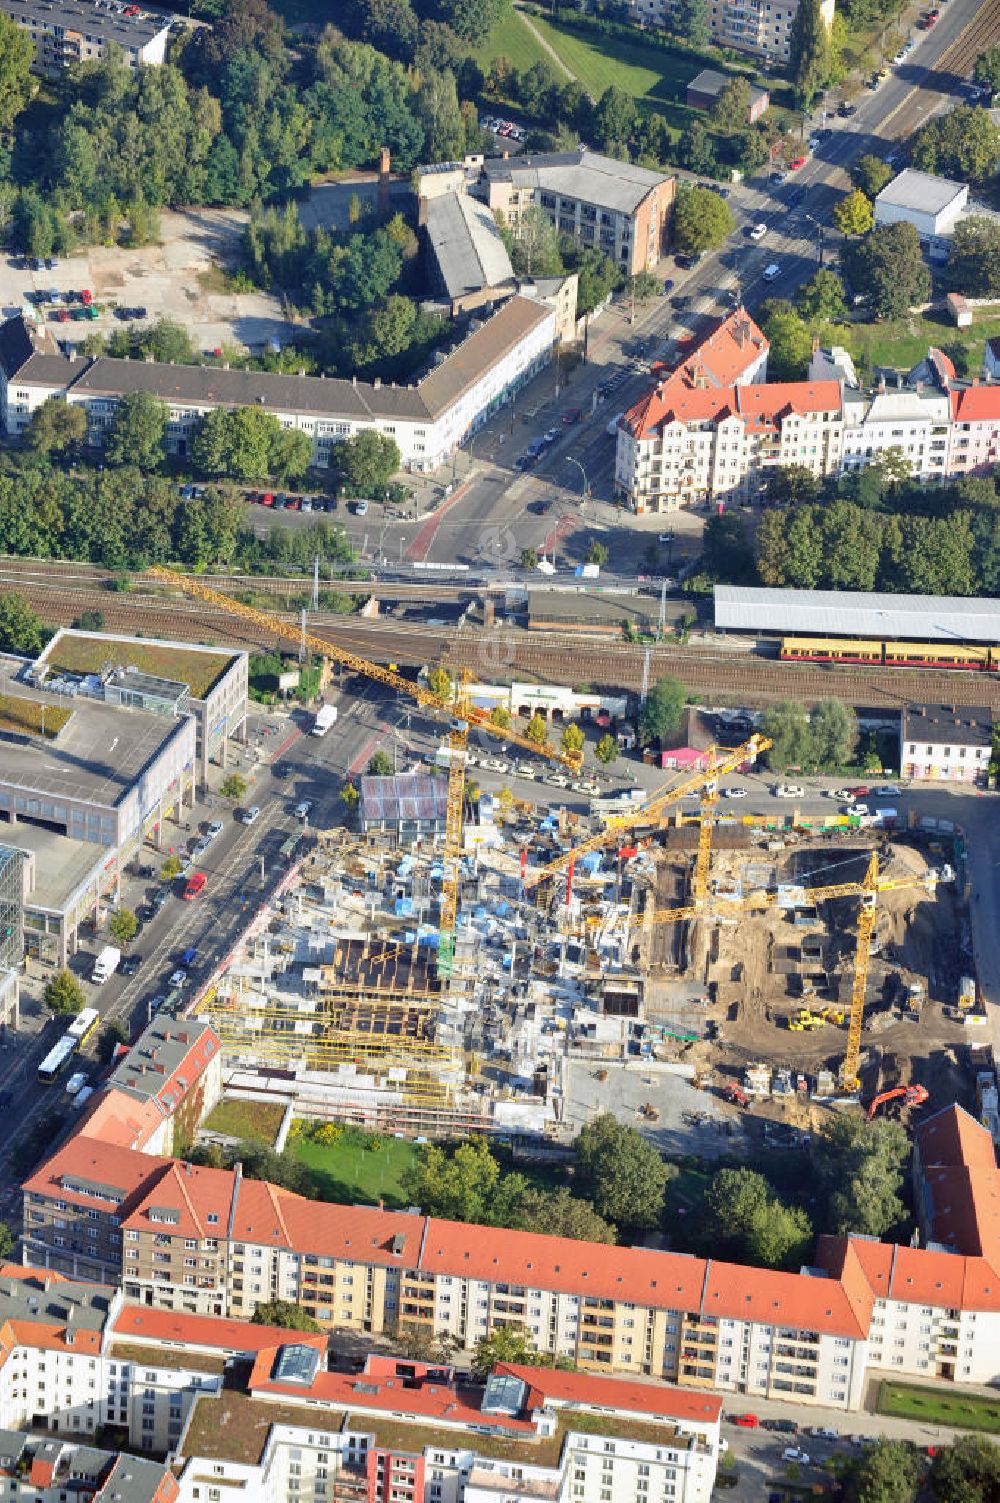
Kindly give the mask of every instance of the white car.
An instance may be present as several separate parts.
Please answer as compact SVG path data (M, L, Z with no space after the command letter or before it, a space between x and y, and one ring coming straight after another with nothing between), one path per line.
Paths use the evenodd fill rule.
M209 825L206 831L206 836L209 840L213 840L222 833L224 827L222 822L218 820L214 820Z
M766 267L763 273L764 280L771 281L775 280L780 275L781 269L779 263L772 263Z
M569 779L561 775L557 774L545 779L546 783L552 786L560 788L569 788Z
M848 816L863 817L870 816L871 811L868 805L864 803L853 803L842 806L841 813Z
M762 222L755 225L750 232L749 237L752 241L757 242L761 241L766 236L768 226Z
M305 820L308 816L312 808L312 801L307 799L299 802L296 806L294 811L295 817L301 820Z
M94 1095L94 1087L89 1085L85 1085L78 1091L73 1100L72 1104L74 1109L79 1109Z
M815 1437L834 1441L839 1439L839 1431L834 1427L813 1427L810 1433Z
M187 970L178 968L170 976L168 980L168 988L172 990L183 987L187 984L190 979Z
M798 799L805 797L805 790L801 785L789 784L778 784L774 790L774 794L777 798L790 799Z
M891 784L873 786L871 791L873 796L881 798L890 797L897 797L901 795L901 790L897 785Z
M810 1465L810 1456L805 1451L798 1447L794 1446L788 1446L782 1452L782 1460L789 1462L794 1462L804 1465Z
M748 790L742 787L735 786L726 788L723 793L723 796L728 799L740 799L748 797Z
M77 1072L70 1076L66 1084L66 1093L71 1096L75 1096L87 1083L87 1075L83 1072Z

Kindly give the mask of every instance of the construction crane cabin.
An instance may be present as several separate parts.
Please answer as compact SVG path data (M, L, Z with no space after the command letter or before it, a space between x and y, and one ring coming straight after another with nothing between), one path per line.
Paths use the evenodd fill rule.
M449 767L439 926L438 973L443 977L452 976L454 963L468 733L470 726L533 754L563 765L576 774L582 764L582 752L563 750L533 741L512 728L500 728L492 722L489 712L470 702L464 679L455 684L453 698L443 697L425 686L411 682L396 671L371 662L331 641L302 632L298 627L271 614L246 605L190 577L156 565L147 571L151 576L248 623L258 632L269 632L308 649L407 697L432 714L449 717Z

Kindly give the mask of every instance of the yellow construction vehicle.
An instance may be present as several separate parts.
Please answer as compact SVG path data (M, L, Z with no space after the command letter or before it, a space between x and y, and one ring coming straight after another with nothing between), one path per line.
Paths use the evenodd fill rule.
M192 578L155 565L147 573L229 614L241 618L257 631L266 630L397 691L432 713L450 717L449 744L450 752L440 916L440 936L437 962L439 975L449 977L453 972L462 829L462 817L468 732L471 727L561 764L576 773L582 764L581 751L563 751L534 741L510 727L495 726L488 711L470 703L464 677L454 687L453 697L441 695L327 640L301 631L293 624L247 605Z

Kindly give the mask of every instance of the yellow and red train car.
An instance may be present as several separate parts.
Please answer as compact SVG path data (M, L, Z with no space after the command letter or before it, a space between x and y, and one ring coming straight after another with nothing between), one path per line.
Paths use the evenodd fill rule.
M930 668L992 672L1000 672L1000 646L949 642L893 642L868 639L787 637L782 639L779 656L782 661L911 668Z

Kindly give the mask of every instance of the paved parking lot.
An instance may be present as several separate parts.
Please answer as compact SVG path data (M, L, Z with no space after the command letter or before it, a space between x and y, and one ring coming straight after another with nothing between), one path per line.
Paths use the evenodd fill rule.
M226 291L218 266L233 262L247 217L237 211L206 209L186 212L162 211L160 244L135 250L98 246L85 247L72 256L58 257L55 270L16 269L10 256L0 268L0 301L6 318L26 304L27 294L55 288L61 293L89 289L101 315L95 320L59 322L51 305L43 305L41 316L57 337L78 343L95 330L108 332L121 325L113 312L118 307L145 307L148 321L167 315L188 327L199 348L208 351L233 340L252 349L276 338L284 344L291 338L295 326L284 318L279 299L265 292L237 293Z

